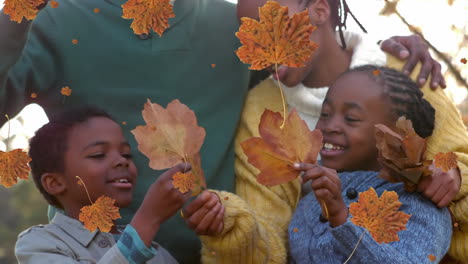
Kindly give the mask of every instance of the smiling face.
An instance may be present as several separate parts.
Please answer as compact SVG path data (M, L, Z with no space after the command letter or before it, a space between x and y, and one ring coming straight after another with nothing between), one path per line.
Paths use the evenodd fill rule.
M73 126L69 132L67 138L67 148L64 159L64 172L62 176L65 182L66 188L63 194L59 197L60 201L64 206L68 214L72 215L83 206L91 204L86 194L84 187L79 185L75 176L79 176L84 181L93 202L101 195L105 195L116 200L115 205L119 207L125 207L129 205L132 199L132 192L136 182L137 170L130 154L130 147L123 135L122 130L118 124L108 118L102 117L93 117L86 121Z
M395 122L395 117L392 113L390 103L384 94L380 86L364 73L360 72L354 72L342 75L330 88L323 104L321 116L316 127L322 131L324 138L324 146L320 153L322 158L323 165L338 171L373 170L379 170L380 167L377 161L378 152L374 135L374 125L380 123L390 126Z

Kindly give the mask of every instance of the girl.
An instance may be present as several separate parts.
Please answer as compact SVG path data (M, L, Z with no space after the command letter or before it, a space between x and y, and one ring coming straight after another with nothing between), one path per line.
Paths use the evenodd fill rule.
M324 146L320 153L323 167L315 164L295 164L296 168L304 171L304 180L310 180L313 191L301 200L289 226L290 253L296 263L344 263L352 251L363 232L362 228L351 223L348 208L349 204L357 201L357 194L373 187L379 195L385 190L397 192L402 203L400 210L411 215L406 230L398 233L400 241L387 244L379 244L366 232L349 263L438 263L448 250L452 231L450 214L446 208L440 209L417 193L406 193L402 183L392 184L377 177L380 168L374 133L374 125L381 123L392 128L400 115L412 121L416 133L422 137L430 136L434 127L435 111L429 103L422 98L422 93L414 82L400 72L384 67L365 65L351 70L340 76L330 88L325 99L317 126L322 131L324 138ZM318 199L326 204L329 216L328 220L322 216ZM432 261L427 257L431 254L436 257L436 261ZM380 72L376 77L373 73L376 69Z

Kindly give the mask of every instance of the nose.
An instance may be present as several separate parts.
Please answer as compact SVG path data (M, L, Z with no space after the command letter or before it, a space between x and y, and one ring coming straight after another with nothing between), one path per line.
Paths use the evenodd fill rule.
M335 115L327 119L323 124L322 124L320 129L325 133L341 133L342 129L342 123L340 117L339 117Z
M114 167L121 167L128 168L129 166L129 162L128 158L125 157L121 155L117 155L119 156L115 159Z

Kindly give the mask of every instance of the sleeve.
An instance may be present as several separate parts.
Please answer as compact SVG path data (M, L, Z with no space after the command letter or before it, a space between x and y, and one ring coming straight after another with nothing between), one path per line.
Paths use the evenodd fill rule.
M11 21L7 15L1 10L0 16L0 112L14 117L25 105L33 102L38 103L47 109L51 101L51 95L42 92L34 101L29 95L34 92L44 91L51 87L58 70L58 57L54 52L54 46L52 42L54 38L54 23L45 9L41 11L33 22L23 20L21 24ZM4 123L5 119L1 119L0 126Z
M127 225L122 234L117 242L118 247L123 256L127 259L130 264L144 263L155 256L159 252L152 246L148 248L141 239L137 232L131 225Z
M428 81L422 88L425 99L429 101L436 111L436 120L434 132L429 139L426 152L429 159L433 158L438 152L454 152L458 158L458 164L461 174L461 188L454 200L450 208L458 225L454 230L451 247L449 253L451 256L463 262L468 262L468 249L466 245L468 242L468 135L467 130L463 122L459 111L454 103L445 93L441 88L434 91L430 89ZM388 66L401 70L405 66L403 62L394 57L389 55L388 58ZM420 64L413 70L411 77L415 80L420 69Z
M63 242L53 238L42 232L31 230L29 230L20 235L16 243L15 250L15 254L19 264L41 264L45 263L52 264L58 264L87 263L93 262L96 260L77 257ZM127 264L129 263L125 257L120 251L117 244L116 244L107 251L97 263L98 264Z
M236 173L236 195L226 192L217 192L225 207L224 229L221 235L214 237L202 236L202 263L286 263L287 255L287 229L294 210L300 197L300 184L297 180L277 186L269 187L259 184L256 179L258 170L249 164L239 143L253 136L258 136L258 125L261 116L266 107L275 111L281 111L282 107L278 88L271 80L267 79L249 92L244 108L236 137L235 147L236 157L235 169Z
M345 258L349 257L355 248L356 249L351 259L351 263L373 263L390 264L397 263L401 264L422 263L438 263L444 256L447 252L450 245L451 233L451 221L450 216L446 208L441 209L437 208L428 200L418 195L406 193L400 195L400 200L403 204L400 210L411 215L406 230L398 232L399 240L395 242L378 244L365 229L355 225L349 220L344 224L335 228L329 228L334 239L332 243L336 243L334 247ZM435 261L430 261L429 254L436 257ZM362 240L357 244L362 234Z

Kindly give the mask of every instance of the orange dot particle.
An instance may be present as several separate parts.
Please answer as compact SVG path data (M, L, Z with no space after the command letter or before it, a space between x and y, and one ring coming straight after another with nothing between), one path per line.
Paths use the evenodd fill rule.
M224 196L224 200L228 200L230 198L226 196L225 198Z
M431 253L428 257L429 260L431 261L435 261L436 259L436 257L432 254Z
M458 222L454 222L453 225L456 229L459 225Z
M70 96L72 92L72 89L69 88L69 86L64 86L61 90L61 94L65 96Z
M216 67L216 64L211 64L211 67L214 68Z
M30 97L33 98L37 98L37 94L35 93L31 93Z
M214 255L217 253L214 251L212 251L211 254Z
M57 8L59 5L59 3L55 1L50 1L49 3L52 9L53 8Z
M374 76L378 76L380 74L380 70L374 70L373 73Z
M293 231L294 232L298 232L298 228L294 228Z
M72 44L76 45L77 43L78 45L78 40L76 39L72 39Z
M126 121L122 121L122 125L126 125L127 124Z
M462 62L460 63L466 64L467 63L467 59L466 58L462 58L460 61Z
M93 11L95 13L99 13L100 11L100 9L98 8L94 8Z

